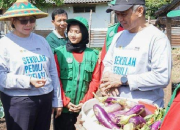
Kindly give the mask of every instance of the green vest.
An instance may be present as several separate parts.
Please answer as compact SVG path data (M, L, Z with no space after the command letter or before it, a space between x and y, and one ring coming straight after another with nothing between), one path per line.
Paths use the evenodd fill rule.
M173 92L173 95L172 93L171 98L167 106L163 119L163 121L170 108L172 103L173 103L173 101L177 95L180 90L180 84L178 84Z
M106 50L107 52L112 41L114 36L117 32L118 28L120 24L121 23L117 23L109 27L108 28L108 29L106 37Z
M64 46L62 46L55 49L55 52L58 58L58 62L60 66L60 79L62 83L64 91L66 96L70 98L72 103L77 105L84 97L87 91L88 91L89 83L91 82L92 78L92 74L95 68L96 64L98 60L98 51L87 48L85 49L83 57L83 61L80 63L77 61L76 61L71 52L67 52L66 47ZM63 112L68 112L68 110L67 108L63 108Z

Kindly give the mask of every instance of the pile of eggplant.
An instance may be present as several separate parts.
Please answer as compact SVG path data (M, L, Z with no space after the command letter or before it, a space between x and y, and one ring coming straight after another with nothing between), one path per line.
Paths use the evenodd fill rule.
M158 130L160 129L161 121L163 117L165 110L162 108L157 108L155 112L156 113L152 113L146 109L144 105L140 104L136 103L138 102L129 101L125 99L119 99L111 97L100 97L94 96L104 105L96 104L93 107L94 114L97 119L99 124L102 125L107 128L115 130Z

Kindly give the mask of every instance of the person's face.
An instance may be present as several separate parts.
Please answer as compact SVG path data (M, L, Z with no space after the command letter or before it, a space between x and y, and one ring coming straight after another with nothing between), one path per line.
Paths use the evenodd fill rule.
M140 23L139 20L140 20L139 17L142 17L143 9L142 11L142 7L139 13L139 6L136 11L133 12L133 9L131 8L125 11L115 11L118 21L119 21L124 29L130 31L131 33L135 33L136 32L138 28L138 24Z
M82 37L82 32L81 34L80 27L77 25L71 25L69 30L68 33L68 37L72 44L77 44L81 41Z
M26 17L20 17L14 18L12 19L12 23L14 26L15 27L14 32L17 36L22 37L28 37L33 30L35 26L36 18L33 16L28 16Z
M65 14L57 14L59 15L55 15L55 19L53 20L52 21L53 25L54 25L56 30L59 32L64 32L66 30L67 26L67 21L66 23L67 17L67 15Z

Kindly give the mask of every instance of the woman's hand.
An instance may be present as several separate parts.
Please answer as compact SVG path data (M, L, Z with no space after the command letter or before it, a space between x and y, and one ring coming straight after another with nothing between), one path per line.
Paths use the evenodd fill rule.
M52 111L52 115L56 110L56 113L55 118L56 118L61 115L62 109L64 108L61 107L57 107L59 108L53 108Z
M70 112L74 112L76 109L76 105L72 104L74 103L69 102L67 106L67 108L68 108Z
M78 112L81 111L81 110L83 103L79 103L81 104L76 105L75 110L74 112Z
M44 86L46 82L46 79L43 78L41 79L31 77L30 79L30 83L36 88L39 88Z

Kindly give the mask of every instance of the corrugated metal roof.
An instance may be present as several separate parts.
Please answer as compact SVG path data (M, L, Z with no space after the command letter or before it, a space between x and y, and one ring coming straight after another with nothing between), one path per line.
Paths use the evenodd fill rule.
M79 3L97 3L106 2L110 2L112 0L64 0L65 5L66 4Z

